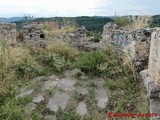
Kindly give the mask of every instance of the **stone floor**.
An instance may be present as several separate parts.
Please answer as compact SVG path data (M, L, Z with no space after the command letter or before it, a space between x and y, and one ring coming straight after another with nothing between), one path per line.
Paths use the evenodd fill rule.
M37 108L38 105L44 102L45 103L45 108L54 113L58 112L60 108L63 112L68 107L74 103L76 113L80 115L81 116L87 115L89 110L90 105L87 103L88 99L94 99L95 105L96 103L97 108L102 110L106 109L107 105L109 101L109 92L103 86L105 85L105 81L101 78L92 78L95 80L79 80L71 77L70 75L64 76L61 78L55 75L53 75L48 77L42 76L33 79L32 86L27 89L27 88L19 93L19 94L15 97L20 98L27 96L32 96L32 102L28 103L26 107L27 107L26 112L27 114L30 113ZM51 113L43 118L46 120L50 120L52 119L49 119L54 117L56 119L54 115L53 117Z

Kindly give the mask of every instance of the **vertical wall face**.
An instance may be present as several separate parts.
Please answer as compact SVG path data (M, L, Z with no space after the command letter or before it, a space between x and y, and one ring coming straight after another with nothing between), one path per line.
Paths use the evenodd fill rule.
M149 63L148 70L149 68L149 73L154 79L156 83L156 84L160 84L160 29L152 33L151 44L150 50Z
M106 46L111 44L114 48L118 48L118 50L122 51L126 55L132 60L138 69L139 70L143 70L146 66L147 68L148 63L149 53L150 48L151 34L156 29L140 29L132 31L128 31L124 29L119 29L119 31L114 23L107 23L104 27L103 34L103 38L101 42L101 48L105 48Z
M0 39L4 39L12 43L15 43L16 41L16 24L12 23L0 23Z

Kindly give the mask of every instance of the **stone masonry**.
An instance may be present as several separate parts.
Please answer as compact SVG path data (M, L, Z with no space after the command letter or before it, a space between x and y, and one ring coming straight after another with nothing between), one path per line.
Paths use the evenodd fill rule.
M160 43L160 28L152 28L140 29L132 31L128 31L124 29L119 30L117 29L117 25L113 23L109 23L104 26L103 36L103 40L101 42L101 48L105 48L107 45L111 45L117 50L123 52L124 55L129 56L129 57L137 68L140 66L140 69L137 70L144 70L140 72L140 75L143 81L143 83L146 89L150 107L150 109L149 107L150 113L155 113L158 115L155 117L151 117L150 120L160 120L160 47L159 49ZM148 67L148 69L144 68L144 66Z
M31 42L34 45L38 47L45 47L47 43L46 40L47 40L46 35L43 31L41 25L37 24L29 24L31 25L27 25L23 26L21 30L19 31L21 36L22 41L26 42L27 43Z
M152 33L151 45L150 50L149 65L148 67L149 73L152 77L153 75L154 81L155 79L156 84L160 84L160 29Z
M151 42L149 58L149 62L148 69L146 70L141 71L140 74L142 79L147 92L148 97L150 102L150 112L153 113L153 112L158 114L157 118L151 118L151 120L159 120L160 118L160 51L159 47L160 43L160 29L157 29L157 30L153 32L151 38Z
M3 39L9 41L10 44L14 44L16 41L16 24L12 23L0 23L0 39Z
M117 25L113 23L107 23L104 27L103 34L103 38L101 42L101 48L105 48L107 45L111 45L115 48L121 51L131 59L136 67L141 70L143 70L145 65L147 65L149 56L149 50L151 37L151 33L157 29L154 28L153 30L152 28L146 29L140 29L132 31L129 31L125 29L117 29Z

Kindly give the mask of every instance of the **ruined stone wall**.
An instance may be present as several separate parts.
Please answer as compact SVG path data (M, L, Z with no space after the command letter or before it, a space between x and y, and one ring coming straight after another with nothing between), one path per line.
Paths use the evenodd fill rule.
M131 59L136 66L142 70L144 69L144 66L147 66L149 56L149 52L151 37L151 33L156 30L151 28L147 29L140 29L132 31L130 31L123 29L117 29L117 25L116 25L112 23L107 23L104 27L103 34L103 38L101 42L101 48L105 48L106 46L111 44L116 49L121 51Z
M0 23L0 39L3 39L10 43L15 43L16 41L16 24L12 23Z
M149 73L154 79L157 85L158 83L160 86L160 29L152 33L151 44L150 51L149 62L148 69Z
M59 39L63 40L63 41L73 45L76 46L83 44L84 39L85 41L86 35L86 30L83 26L82 28L80 28L72 32L68 33L63 33L60 37L59 35Z
M146 89L148 98L150 103L150 113L156 113L159 115L155 118L151 118L150 120L159 120L160 118L160 28L156 30L152 33L151 40L150 51L149 58L149 62L148 69L141 71L140 74L141 77L144 85Z
M47 43L46 40L47 42L47 37L45 33L43 31L41 25L35 24L29 24L31 25L26 25L22 27L23 28L19 31L20 33L20 34L22 41L26 42L27 43L31 43L31 44L36 46L39 47L45 47Z

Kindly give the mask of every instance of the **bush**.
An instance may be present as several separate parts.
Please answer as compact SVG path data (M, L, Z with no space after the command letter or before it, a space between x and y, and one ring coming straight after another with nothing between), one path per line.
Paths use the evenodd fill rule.
M23 63L17 64L15 70L16 76L19 78L24 78L22 77L29 78L34 77L37 73L38 75L38 71L37 68L33 65L29 63L25 62Z
M74 65L75 68L80 68L78 69L82 70L82 72L97 74L98 75L100 71L99 71L98 67L101 63L105 61L105 54L102 53L104 52L98 51L90 51L92 52L85 53L81 56L80 57L80 58Z
M117 77L117 76L122 74L123 70L122 69L122 60L119 59L121 58L118 58L116 53L111 49L106 49L108 50L100 51L93 51L82 54L82 56L80 56L79 60L74 64L74 68L78 68L79 69L83 72L88 74L89 73L97 75L102 75L110 78Z
M47 47L47 52L54 53L58 54L65 57L66 61L67 59L72 61L73 60L78 56L79 52L78 50L72 47L68 44L62 41L56 41L49 43L49 45Z
M81 78L79 77L83 76L83 72L79 69L74 69L73 71L72 69L73 75L72 76L76 78Z
M40 60L41 59L43 63L49 67L51 71L55 71L58 72L63 71L66 65L66 62L64 57L59 55L60 54L51 53L47 53L49 54L46 54L42 56L41 56Z

